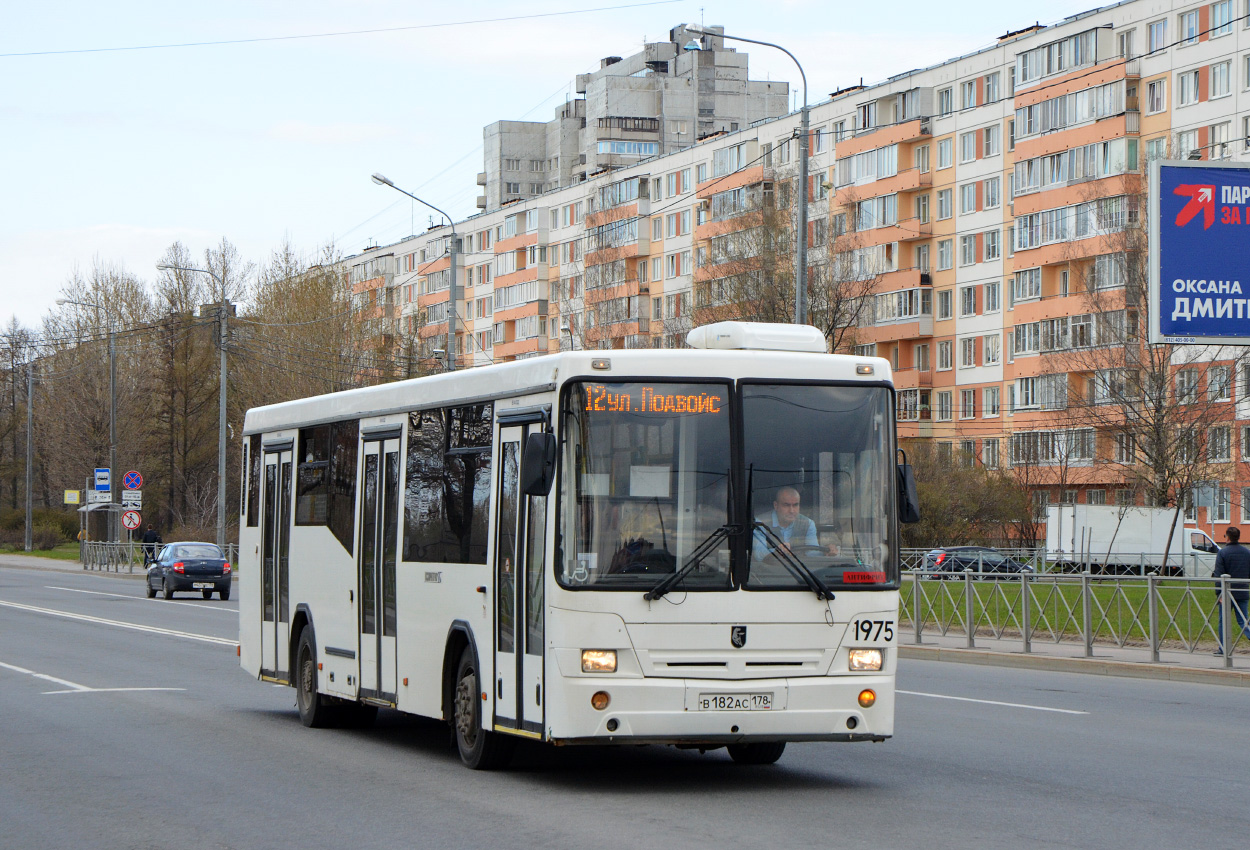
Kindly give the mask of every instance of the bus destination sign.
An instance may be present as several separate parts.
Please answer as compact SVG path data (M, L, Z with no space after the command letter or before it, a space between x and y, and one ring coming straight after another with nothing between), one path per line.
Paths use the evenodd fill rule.
M585 410L589 412L626 413L716 414L721 412L726 402L725 390L718 388L701 389L695 392L689 385L657 386L642 384L589 384L585 386L586 399Z

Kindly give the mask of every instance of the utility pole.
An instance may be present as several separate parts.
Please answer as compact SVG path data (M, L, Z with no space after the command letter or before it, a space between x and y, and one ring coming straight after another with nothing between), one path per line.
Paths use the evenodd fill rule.
M447 371L454 371L456 367L455 342L456 342L455 329L458 297L457 290L458 277L457 272L457 263L461 245L453 224L452 229L452 234L449 239L450 276L449 291L447 345Z
M227 387L228 361L226 344L228 325L228 314L231 303L227 297L223 286L219 317L220 323L219 332L220 364L218 458L217 527L217 546L225 552L226 473Z
M27 362L27 385L26 428L27 432L26 445L26 472L25 525L24 548L27 552L32 551L32 494L33 472L33 401L34 365L33 360Z
M109 542L120 542L120 518L115 507L117 503L117 483L116 450L117 443L116 418L117 397L116 392L116 354L115 333L110 319L110 327L108 339L109 352L110 416L110 444L109 457L110 479L110 504L108 510Z

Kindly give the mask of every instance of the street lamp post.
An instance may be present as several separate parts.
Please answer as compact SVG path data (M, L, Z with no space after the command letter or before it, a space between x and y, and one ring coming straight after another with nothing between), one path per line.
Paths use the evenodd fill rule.
M457 278L457 264L460 251L460 241L455 228L454 219L442 210L432 204L397 186L387 177L379 173L375 173L370 177L377 185L386 185L434 210L447 219L451 228L451 237L449 245L450 271L447 342L446 343L446 371L455 371L455 337L456 307L458 299Z
M117 512L113 506L117 503L117 486L116 453L117 440L116 421L116 356L115 333L112 320L110 319L108 333L109 369L109 388L110 404L109 408L110 432L109 462L110 478L109 508L107 514L109 542L118 542L120 538ZM90 307L97 311L97 319L102 307L98 304L62 298L58 298L55 303L59 306L69 304Z
M809 116L807 84L806 77L801 65L793 54L778 44L710 31L696 24L685 24L685 30L696 35L717 37L772 47L782 51L796 64L801 76L803 88L803 103L800 122L800 153L797 252L796 261L795 324L806 324L807 249L808 197Z
M185 267L164 263L160 263L156 266L158 270L195 272L207 274L221 287L221 301L219 307L219 351L220 355L219 378L219 390L217 494L217 515L216 542L219 548L225 551L226 505L226 436L227 428L226 417L228 364L226 347L228 314L231 303L227 297L224 281L210 270L193 267Z

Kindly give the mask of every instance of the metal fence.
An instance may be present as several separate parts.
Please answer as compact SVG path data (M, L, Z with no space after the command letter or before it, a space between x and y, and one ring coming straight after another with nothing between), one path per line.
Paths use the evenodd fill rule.
M1104 572L1102 562L1106 559L1092 554L1080 554L1049 552L1045 548L1029 549L997 548L996 551L1009 556L1032 568L1036 574L1059 572L1073 574ZM1179 575L1196 575L1199 571L1201 556L1194 554L1169 553L1166 559L1167 569L1161 571L1159 566L1165 562L1163 553L1138 553L1119 561L1118 572L1144 577L1152 573L1162 572ZM901 549L901 566L904 571L926 569L925 555L933 549L915 548ZM990 570L973 566L975 572L989 572Z
M1192 653L1225 647L1224 667L1232 667L1232 653L1250 648L1250 639L1232 605L1228 577L1198 579L1160 576L1098 576L1087 572L1075 575L1063 573L980 575L970 570L961 573L912 571L903 575L900 615L912 633L914 643L921 644L923 635L964 636L967 648L975 648L977 638L1020 640L1023 653L1031 653L1035 643L1080 642L1088 658L1097 644L1148 649L1151 661L1159 662L1161 649Z
M92 541L80 542L80 560L85 570L134 573L136 569L143 570L146 565L144 544L137 541L116 543ZM238 543L227 543L225 547L226 560L237 566Z

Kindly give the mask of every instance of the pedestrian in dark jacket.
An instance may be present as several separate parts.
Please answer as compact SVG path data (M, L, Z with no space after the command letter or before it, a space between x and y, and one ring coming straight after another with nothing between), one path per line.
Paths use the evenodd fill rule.
M1226 533L1227 545L1221 549L1216 558L1213 574L1216 579L1226 575L1235 580L1228 583L1230 597L1230 607L1243 634L1250 638L1250 631L1247 627L1247 609L1250 598L1250 583L1244 580L1250 579L1250 549L1239 543L1240 532L1238 528L1230 526ZM1224 629L1223 608L1220 598L1222 587L1216 586L1219 631L1218 635L1219 647L1214 654L1223 656L1225 648L1223 644Z
M142 538L142 542L144 548L145 562L150 562L155 560L157 547L164 544L159 532L155 529L153 525L149 524Z

